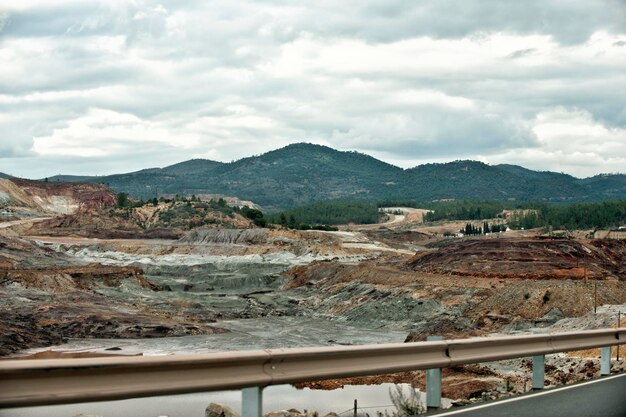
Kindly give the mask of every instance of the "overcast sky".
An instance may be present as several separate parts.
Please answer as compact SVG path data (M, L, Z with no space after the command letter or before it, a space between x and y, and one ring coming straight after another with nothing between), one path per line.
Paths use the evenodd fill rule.
M33 0L0 0L0 171L33 178L58 174L106 174L166 165L195 157L228 161L303 141L324 144L342 150L358 150L403 167L461 159L476 159L493 164L510 162L534 169L564 172L581 177L606 172L626 172L626 0L424 1L371 0L261 1Z

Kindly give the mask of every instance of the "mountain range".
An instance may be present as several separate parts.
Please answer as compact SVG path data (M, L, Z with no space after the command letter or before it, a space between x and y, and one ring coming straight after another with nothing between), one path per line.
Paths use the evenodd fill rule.
M223 194L253 201L268 210L284 209L316 201L335 199L367 199L371 200L394 199L425 201L448 199L495 200L538 200L550 202L579 202L626 198L626 174L604 174L582 179L561 173L535 171L514 165L489 165L481 162L468 160L445 163L420 165L409 169L403 169L356 151L339 151L326 146L298 143L257 156L249 157L229 163L200 159L193 159L163 168L151 168L129 173L104 176L75 176L61 175L49 178L50 181L82 182L95 182L107 184L115 190L145 199L164 194Z

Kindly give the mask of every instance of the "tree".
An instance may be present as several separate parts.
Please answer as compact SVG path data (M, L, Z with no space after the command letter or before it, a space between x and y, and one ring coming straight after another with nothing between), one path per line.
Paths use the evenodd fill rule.
M117 206L120 207L126 207L128 204L128 194L122 192L117 194Z
M288 223L288 227L293 229L297 228L297 223L295 218L294 215L290 215L289 218Z

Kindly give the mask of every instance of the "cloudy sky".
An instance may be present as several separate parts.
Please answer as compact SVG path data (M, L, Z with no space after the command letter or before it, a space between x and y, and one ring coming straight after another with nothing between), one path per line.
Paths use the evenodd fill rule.
M303 141L324 144L343 150L359 150L400 166L465 159L518 164L534 169L564 172L582 177L604 172L626 172L626 2L622 0L535 0L508 2L497 0L432 0L428 1L366 0L319 0L312 2L287 0L159 1L137 0L0 0L0 171L29 178L58 174L105 174L165 165L197 157L228 161Z

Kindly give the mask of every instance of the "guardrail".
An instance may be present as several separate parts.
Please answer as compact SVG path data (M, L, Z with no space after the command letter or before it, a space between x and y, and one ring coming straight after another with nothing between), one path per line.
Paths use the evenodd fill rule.
M258 351L148 357L110 357L102 358L0 361L0 407L4 408L110 400L222 390L243 389L244 416L261 416L262 388L269 385L417 370L432 370L451 366L533 356L533 388L543 388L544 354L602 347L602 374L610 374L610 346L624 344L626 339L626 328L564 333L500 337L490 337L410 343L266 350ZM428 385L439 383L439 400L436 393L427 396L428 405L437 407L440 400L441 376L433 372Z

